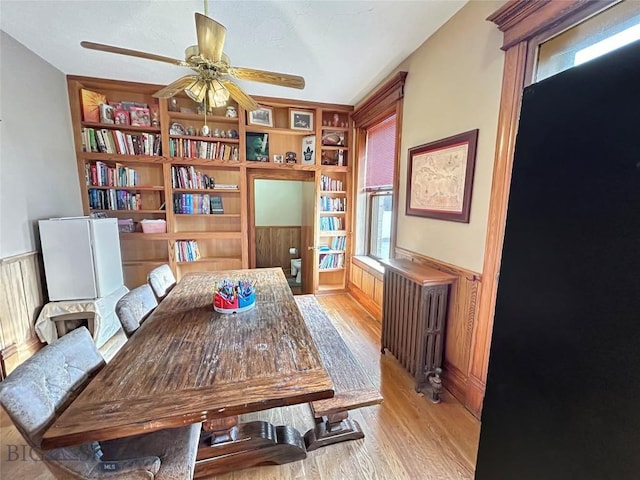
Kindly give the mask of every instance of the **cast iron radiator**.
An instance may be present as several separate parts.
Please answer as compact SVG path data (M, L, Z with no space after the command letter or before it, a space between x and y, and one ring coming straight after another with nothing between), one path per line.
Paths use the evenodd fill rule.
M440 374L443 361L444 336L449 284L453 282L454 278L436 270L420 266L401 260L382 261L385 265L383 303L382 342L382 353L388 350L416 380L416 391L422 391L429 386L432 401L438 402L441 388ZM435 271L435 278L424 275Z

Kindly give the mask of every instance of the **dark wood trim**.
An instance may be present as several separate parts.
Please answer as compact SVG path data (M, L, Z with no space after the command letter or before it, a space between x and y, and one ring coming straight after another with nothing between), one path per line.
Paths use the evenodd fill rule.
M359 105L356 108L352 116L356 128L367 128L393 113L395 109L395 104L403 98L404 94L404 86L408 72L401 72L396 74Z

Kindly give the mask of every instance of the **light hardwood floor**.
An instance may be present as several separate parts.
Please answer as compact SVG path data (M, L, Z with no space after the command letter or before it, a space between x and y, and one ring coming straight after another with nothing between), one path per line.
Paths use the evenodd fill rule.
M306 460L279 466L268 466L249 469L209 478L219 480L287 480L300 479L323 480L389 480L393 479L458 480L473 478L480 427L479 422L450 395L445 392L442 403L434 405L427 398L415 393L411 377L390 354L379 355L380 323L367 314L363 308L347 294L317 297L319 301L348 345L369 373L374 383L379 384L384 400L381 405L364 408L350 414L360 424L365 434L365 439L333 445L310 452ZM29 458L10 461L8 456L11 445L19 445L18 453L22 454L23 441L3 411L0 421L0 479L50 480L54 478L42 464ZM243 420L263 419L276 424L292 424L303 433L314 425L309 406L305 405L275 409L244 416Z

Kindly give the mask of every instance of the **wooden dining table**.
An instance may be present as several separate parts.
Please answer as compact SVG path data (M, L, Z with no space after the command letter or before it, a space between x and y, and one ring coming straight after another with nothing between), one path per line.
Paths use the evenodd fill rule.
M195 423L204 422L196 470L196 477L264 463L283 463L305 457L304 442L295 428L286 426L275 427L265 422L238 423L237 415L283 406L330 398L334 393L331 381L280 268L194 273L186 275L127 342L110 363L105 366L44 434L42 446L46 449L122 437ZM226 279L235 282L242 279L256 283L256 303L254 309L234 314L223 314L215 312L212 303L215 284Z

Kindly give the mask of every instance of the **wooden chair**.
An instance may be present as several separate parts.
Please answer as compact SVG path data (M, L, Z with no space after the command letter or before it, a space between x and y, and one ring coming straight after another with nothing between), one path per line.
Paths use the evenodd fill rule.
M176 280L170 267L166 263L152 270L149 274L147 279L159 303L164 297L165 297L176 284Z
M130 291L121 298L116 305L115 310L118 317L127 336L129 337L136 331L158 304L155 296L150 286L145 284Z
M86 327L81 327L65 335L55 342L43 348L15 369L0 385L0 402L17 428L34 451L57 478L90 480L105 479L130 479L185 480L193 477L201 423L127 438L46 450L41 449L42 437L48 428L105 364Z

